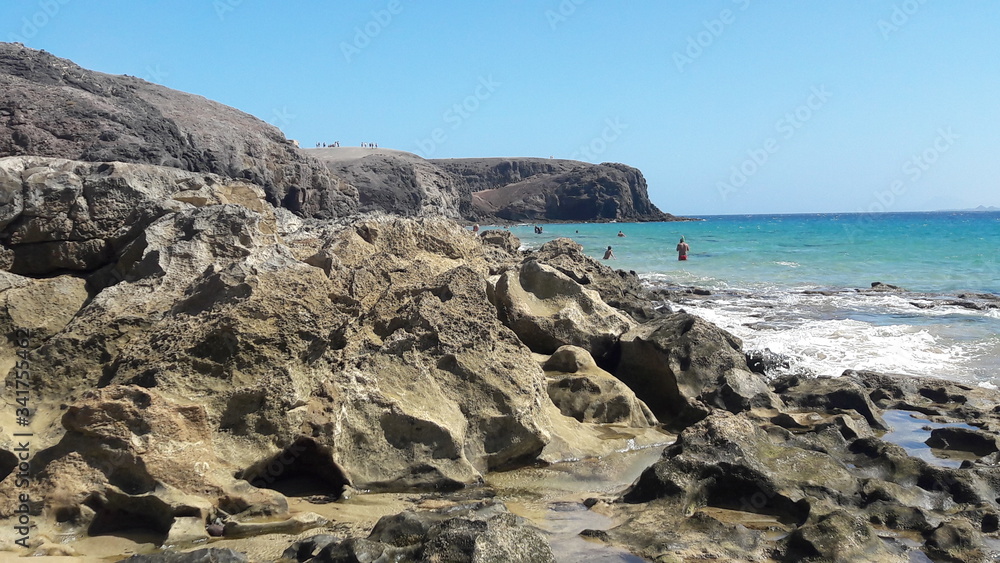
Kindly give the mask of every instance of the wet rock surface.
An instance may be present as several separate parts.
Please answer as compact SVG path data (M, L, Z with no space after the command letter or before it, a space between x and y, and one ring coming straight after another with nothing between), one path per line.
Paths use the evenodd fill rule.
M318 544L295 544L286 551L286 556L294 556L295 561L316 563L354 561L390 560L402 563L427 561L547 563L555 561L551 548L541 534L523 519L513 515L500 503L487 502L466 506L458 506L439 511L405 512L381 518L366 538L351 538L341 541L332 540L316 552Z
M990 561L997 556L998 484L994 451L984 447L959 466L942 457L937 463L913 456L917 453L881 438L892 436L870 426L869 419L882 423L884 415L905 404L912 415L925 418L927 409L936 424L973 424L980 429L996 429L995 392L946 381L866 372L847 372L840 378L813 379L804 387L781 380L774 382L775 390L787 405L781 412L760 408L738 415L717 411L682 432L672 446L609 508L626 522L607 531L603 541L633 548L635 553L653 560L693 560L706 553L736 561L910 561L914 550L939 561ZM961 436L988 434L994 430L960 431ZM850 401L843 401L845 389L850 390ZM731 534L722 541L719 528ZM945 435L956 436L951 427Z

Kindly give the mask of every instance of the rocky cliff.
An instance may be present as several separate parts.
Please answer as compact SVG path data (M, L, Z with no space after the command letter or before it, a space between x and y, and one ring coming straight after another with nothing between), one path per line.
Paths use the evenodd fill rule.
M134 77L109 75L85 69L67 60L16 44L0 43L0 156L35 155L96 162L115 161L160 165L188 171L216 174L260 185L271 205L281 205L308 216L333 217L351 214L358 208L355 190L312 159L304 158L277 128L245 113L198 96L176 91Z
M0 156L34 155L94 162L116 161L166 166L192 172L212 173L261 186L269 202L304 216L320 218L344 217L359 211L381 211L407 216L441 216L472 221L507 220L613 220L626 221L671 220L649 202L641 172L621 165L594 165L571 161L536 159L487 159L428 161L406 152L347 148L299 150L275 127L234 108L128 76L115 76L87 70L67 60L16 44L0 43ZM488 195L473 195L486 189Z
M622 164L608 163L597 165L574 161L547 159L485 159L433 160L435 164L463 179L462 195L469 198L468 218L483 221L498 219L509 221L667 221L684 219L661 212L649 199L646 181L639 170Z
M322 162L338 177L342 178L358 190L359 210L363 212L381 211L402 216L433 216L460 219L468 198L463 196L460 189L461 185L453 175L415 154L388 149L375 149L347 147L306 149L301 152Z

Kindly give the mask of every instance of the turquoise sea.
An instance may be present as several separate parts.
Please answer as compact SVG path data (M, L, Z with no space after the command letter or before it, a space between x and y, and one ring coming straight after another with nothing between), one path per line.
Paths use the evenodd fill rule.
M569 237L582 244L587 254L601 260L607 246L612 246L617 259L605 262L615 269L633 270L652 287L691 286L710 290L713 295L682 300L670 306L700 315L742 337L746 349L767 349L790 358L789 370L839 376L845 369L869 369L886 372L942 377L990 387L1000 385L1000 212L936 212L926 213L709 216L698 222L573 224L542 224L543 232L536 235L532 224L510 227L526 248L536 248L552 238ZM905 293L873 293L866 290L876 281L901 287ZM674 248L682 235L692 248L688 261L679 262Z

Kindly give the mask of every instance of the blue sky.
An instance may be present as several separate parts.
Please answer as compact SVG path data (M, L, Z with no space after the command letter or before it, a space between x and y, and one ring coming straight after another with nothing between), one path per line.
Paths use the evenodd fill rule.
M231 105L274 124L306 147L322 142L356 145L366 141L431 157L525 156L620 162L640 168L647 178L651 199L664 211L682 215L761 213L935 210L1000 204L1000 3L983 0L853 0L837 2L738 0L681 1L517 0L482 2L386 0L347 2L278 3L259 0L180 0L160 3L117 0L6 0L0 7L0 39L43 49L94 70L139 77Z

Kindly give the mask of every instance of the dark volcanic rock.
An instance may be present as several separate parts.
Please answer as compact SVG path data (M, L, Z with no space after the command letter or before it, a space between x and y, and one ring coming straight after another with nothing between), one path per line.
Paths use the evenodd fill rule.
M646 181L639 170L622 164L608 163L597 165L572 161L545 159L457 159L431 161L466 181L460 191L471 200L471 210L466 214L467 218L484 220L488 218L516 221L667 221L679 219L658 209L648 199Z
M927 445L936 448L971 452L979 456L989 455L998 451L996 436L988 433L962 428L945 427L933 429L930 438L926 441Z
M883 430L889 429L878 413L865 388L847 375L836 378L823 377L819 378L810 378L798 376L792 376L775 382L775 390L787 404L803 407L814 408L854 410L864 417L872 428Z
M749 370L738 338L698 317L685 313L677 313L646 323L622 335L620 339L620 358L614 374L628 385L661 421L682 428L704 418L713 407L739 412L755 407L772 407L780 405L780 401L768 388L761 377Z
M457 186L458 178L414 154L394 150L345 147L305 149L301 152L322 161L337 177L342 178L358 190L360 212L380 211L406 216L442 216L456 219L460 217L461 197Z
M524 520L509 513L503 504L486 502L480 504L461 506L430 512L405 512L381 518L367 538L351 538L339 543L329 545L313 558L298 560L319 563L331 562L392 561L400 563L431 561L468 562L550 563L555 560L551 549L542 535Z
M16 44L0 43L0 156L31 155L99 162L117 161L167 166L195 172L210 172L263 186L269 202L311 216L326 218L349 215L357 209L357 194L316 161L301 155L276 127L235 109L195 95L184 93L128 76L115 76L83 69L72 62Z
M813 522L796 529L789 540L785 561L830 561L843 562L884 560L889 554L889 550L870 525L847 512L840 510L824 516Z
M170 551L147 555L135 555L123 560L130 563L244 563L248 561L247 555L225 548L210 548L187 552L176 552Z

